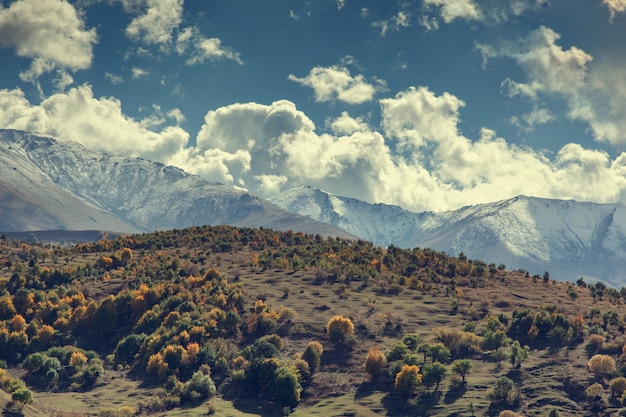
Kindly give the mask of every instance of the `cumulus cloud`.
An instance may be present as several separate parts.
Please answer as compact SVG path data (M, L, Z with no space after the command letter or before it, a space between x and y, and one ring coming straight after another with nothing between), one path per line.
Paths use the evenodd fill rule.
M182 20L183 4L185 0L122 0L123 5L127 11L132 12L138 9L140 10L139 15L133 19L126 29L126 33L128 37L134 40L153 45L165 45L171 42L173 32L180 24Z
M612 161L606 153L571 144L567 145L553 158L526 147L513 145L486 128L475 140L465 137L458 129L463 102L449 93L437 95L424 86L400 92L394 97L381 100L382 132L377 131L361 118L353 118L347 112L327 123L333 133L318 133L315 124L291 102L283 100L267 105L255 103L239 103L208 112L202 129L197 137L197 147L189 150L179 162L182 167L211 179L247 189L262 196L269 196L293 186L308 184L336 193L375 202L397 204L416 211L453 209L466 204L497 200L523 194L556 198L575 198L580 200L615 201L626 188L625 171L626 154Z
M0 46L14 49L18 56L32 59L31 66L20 74L22 80L36 84L39 77L43 74L56 70L76 71L90 68L93 57L93 45L98 41L95 29L86 29L83 21L74 6L68 2L55 0L24 0L11 3L7 9L0 5ZM64 85L69 79L61 74L64 79L57 85Z
M541 102L544 97L556 97L563 100L568 108L567 117L588 123L595 139L621 147L626 143L626 121L623 116L626 112L626 77L620 69L626 62L622 57L612 57L597 61L592 56L576 46L565 49L557 43L561 36L549 28L543 26L530 33L526 39L497 45L477 45L477 50L482 54L485 61L499 57L512 58L522 70L526 78L523 82L507 79L503 81L502 85L511 97L521 96L530 100L535 109L542 108ZM544 113L528 114L529 120L535 122L552 121L557 115Z
M351 104L361 104L372 100L377 92L386 90L386 85L383 80L375 79L370 82L362 75L352 76L348 68L342 65L338 65L327 67L314 67L306 77L299 78L291 73L287 79L314 89L315 101L320 102L326 102L336 100Z
M566 145L553 157L523 146L512 145L491 130L483 129L477 138L465 137L459 129L463 101L448 93L436 94L425 87L410 88L391 97L380 100L381 130L371 127L364 118L351 116L346 112L326 123L330 133L320 133L311 119L290 101L280 100L270 104L237 103L209 111L193 145L189 144L189 134L176 125L185 119L179 109L164 110L157 106L145 109L146 117L139 120L124 115L119 101L110 97L94 97L90 85L83 85L44 99L39 104L31 103L20 89L0 90L0 126L39 132L82 143L90 148L110 153L143 157L175 165L213 181L219 181L264 196L269 196L291 187L308 184L336 193L375 202L394 203L415 211L453 209L463 205L497 200L523 194L545 197L612 202L626 195L626 153L612 160L607 153L573 144Z
M123 114L119 100L105 97L95 98L90 85L85 84L76 88L72 88L66 93L57 93L45 99L39 104L31 104L20 89L0 90L0 123L3 127L37 132L52 135L61 139L76 141L92 149L104 152L129 156L140 156L170 164L172 157L181 151L188 141L190 135L178 126L167 126L159 131L150 129L162 125L166 120L155 122L149 115L146 122L135 120ZM181 116L176 112L169 117L177 118Z
M225 59L234 61L241 65L243 62L239 53L228 47L222 45L222 41L218 38L206 38L194 27L189 27L182 30L178 35L176 42L176 50L180 56L191 49L191 56L187 61L188 65L200 64L208 60L216 60Z

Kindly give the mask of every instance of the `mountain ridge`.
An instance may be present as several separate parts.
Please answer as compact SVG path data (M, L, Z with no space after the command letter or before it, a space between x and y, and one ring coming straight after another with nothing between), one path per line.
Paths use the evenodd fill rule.
M263 227L353 238L350 234L333 226L320 224L310 218L287 212L264 200L248 193L202 179L177 168L139 158L128 158L94 152L75 142L63 142L50 137L14 130L0 130L0 191L7 196L0 201L0 229L7 232L37 230L105 230L119 232L139 232L211 224L225 224L243 227ZM50 209L50 203L57 204Z
M575 280L581 276L613 282L622 282L626 261L626 210L622 203L603 204L570 200L549 199L522 195L499 201L475 205L439 213L430 212L414 213L394 205L372 204L355 199L338 196L308 186L289 190L269 200L284 208L302 214L319 213L314 219L321 219L383 246L393 245L404 248L427 247L454 255L461 253L476 259L505 264L512 268L541 273L547 270L554 272L564 280ZM311 207L315 200L324 206Z

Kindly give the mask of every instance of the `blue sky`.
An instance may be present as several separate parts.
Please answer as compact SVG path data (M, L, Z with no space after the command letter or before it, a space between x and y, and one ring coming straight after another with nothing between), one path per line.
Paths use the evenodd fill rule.
M346 0L75 0L0 0L0 127L29 130L79 142L91 149L128 156L138 156L175 165L188 171L266 197L292 187L308 185L371 202L397 204L414 211L448 209L520 195L604 202L626 201L626 31L626 0L416 0L412 1Z

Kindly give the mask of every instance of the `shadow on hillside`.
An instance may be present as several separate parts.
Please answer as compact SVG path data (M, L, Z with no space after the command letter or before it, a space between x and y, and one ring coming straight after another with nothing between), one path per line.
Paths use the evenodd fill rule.
M7 405L2 411L2 417L23 417L24 415L23 410L19 410L18 408Z
M445 404L451 404L455 402L459 399L464 396L467 391L467 383L462 384L457 386L452 387L445 393L444 400Z
M385 395L382 400L382 406L387 410L387 416L407 416L426 417L431 415L432 409L439 404L442 394L440 391L424 391L417 397L415 401L404 402L394 395L390 394Z
M355 393L355 399L359 399L370 396L376 392L385 392L385 391L389 392L393 387L385 378L381 378L377 380L371 380L363 382L359 384Z
M284 416L281 407L268 406L268 404L252 399L241 398L239 399L233 399L232 403L235 408L243 413L257 415L261 417L275 417Z

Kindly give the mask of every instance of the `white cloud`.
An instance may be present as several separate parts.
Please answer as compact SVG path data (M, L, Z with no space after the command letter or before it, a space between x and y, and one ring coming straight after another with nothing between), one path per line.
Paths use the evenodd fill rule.
M610 16L610 20L612 21L617 13L623 13L626 9L626 0L602 0L602 2L605 6L609 8Z
M200 34L197 28L193 27L188 27L179 32L176 42L176 50L181 56L191 48L191 56L187 61L188 65L200 64L208 60L216 60L225 59L234 61L241 65L243 62L239 53L228 47L223 46L221 40L217 38L206 38Z
M504 80L502 84L511 97L520 96L528 98L535 108L543 108L541 102L544 97L556 97L563 100L567 106L567 117L588 123L595 139L620 147L626 143L626 121L623 116L626 112L626 76L621 69L626 65L626 60L622 57L604 57L598 60L576 46L564 50L557 42L561 36L549 28L543 26L531 32L527 38L513 43L506 43L496 47L488 45L478 45L477 50L487 59L506 57L514 60L523 71L526 80L520 82L509 79ZM545 113L527 115L536 122L553 120L558 115Z
M488 129L483 129L479 137L473 140L463 135L458 126L464 102L449 93L437 94L424 87L412 88L380 101L383 132L375 131L363 117L353 117L345 112L327 123L332 133L318 133L315 124L290 101L282 100L267 105L255 103L238 103L209 111L192 147L188 145L189 134L175 124L185 121L179 109L163 110L157 105L145 110L146 115L141 121L124 115L120 101L110 97L94 97L90 85L83 85L53 95L37 104L30 103L20 89L0 90L0 126L43 133L79 142L90 148L109 153L143 157L175 165L213 181L219 181L266 197L290 187L308 184L336 193L375 202L398 204L413 211L453 209L463 205L497 200L523 194L545 197L611 202L626 197L626 153L612 160L607 153L573 144L565 145L551 160L547 155L529 148L510 144Z
M105 73L105 79L106 79L112 83L114 85L120 84L124 81L123 77L112 73L106 72Z
M346 0L336 0L338 9L340 10L344 7L345 7Z
M411 16L408 12L404 11L399 11L396 15L386 20L376 21L372 23L372 26L380 29L380 34L384 37L390 29L393 30L399 30L402 28L410 27L411 25L410 20Z
M139 79L148 77L151 73L147 70L142 68L136 67L132 67L134 68L131 68L132 79Z
M425 87L407 89L399 93L393 98L379 100L382 107L382 126L387 136L399 139L401 149L409 147L414 149L423 145L426 140L441 140L447 137L457 137L457 129L459 109L464 106L463 102L449 93L445 93L441 96L437 97Z
M451 23L454 19L477 20L481 20L481 12L478 6L474 2L473 0L423 0L426 6L439 8L441 17L445 23Z
M0 4L0 47L14 48L18 56L34 59L29 68L20 74L22 80L36 84L38 79L41 75L58 69L74 71L90 68L93 57L93 45L98 41L95 29L86 30L79 14L72 4L66 1L50 0L24 0L11 3L8 8L4 8Z
M299 78L292 74L288 75L289 80L296 82L304 86L311 87L314 91L316 102L326 102L334 100L338 100L350 104L360 104L372 100L377 92L387 90L384 81L376 79L369 83L363 75L352 76L347 68L341 65L326 67L314 67L306 77Z
M90 148L104 152L129 156L142 156L153 160L169 163L172 157L179 153L188 142L189 134L177 126L167 126L157 132L142 125L158 125L158 123L137 121L123 114L119 100L105 97L95 98L90 85L83 85L71 89L66 93L57 93L45 99L39 104L31 104L20 89L8 90L0 90L0 125L4 127L30 131L53 135L61 139L77 141Z
M335 135L340 135L340 136L352 134L356 132L363 132L369 130L367 122L361 117L352 118L347 112L342 112L341 116L335 119L327 121L327 124Z
M127 36L134 40L148 44L165 45L169 43L172 39L172 33L180 24L182 20L183 4L185 0L121 0L128 11L132 11L139 7L143 13L133 19L126 29Z
M398 93L395 97L381 100L384 135L374 130L361 118L354 118L345 113L327 123L333 134L318 134L314 123L292 103L284 100L267 105L253 103L235 104L207 112L204 125L197 137L198 148L191 149L179 163L182 167L211 179L247 189L262 196L268 196L290 187L307 184L322 188L335 193L372 201L396 204L415 211L452 209L463 205L497 200L523 194L556 198L571 198L606 202L615 201L626 188L626 153L612 162L606 153L570 144L563 147L554 159L530 148L512 145L488 129L483 129L479 138L472 140L462 135L458 128L463 101L448 93L437 95L423 86Z
M506 23L513 16L520 16L530 12L536 11L541 8L549 5L549 0L481 0L480 2L473 0L424 0L424 13L418 17L419 23L428 30L438 30L441 21L449 24L457 20L465 20L471 22L480 22L491 25Z

